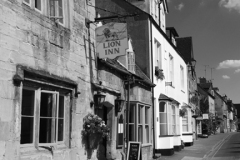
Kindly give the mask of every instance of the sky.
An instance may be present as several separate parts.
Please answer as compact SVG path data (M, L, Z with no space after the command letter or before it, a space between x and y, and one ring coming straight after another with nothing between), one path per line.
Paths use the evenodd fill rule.
M180 37L192 37L193 43L193 54L197 62L196 67L197 77L206 77L207 81L212 79L213 86L218 88L221 94L224 94L235 103L240 103L240 0L167 0L168 4L169 12L166 16L166 21L167 27L174 27L178 33Z

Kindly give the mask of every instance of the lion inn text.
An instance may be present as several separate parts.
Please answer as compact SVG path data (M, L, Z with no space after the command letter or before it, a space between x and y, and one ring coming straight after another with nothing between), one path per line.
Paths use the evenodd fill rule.
M121 47L121 41L110 41L112 42L107 42L103 43L103 47L105 50L105 55L115 54L119 54L120 52L120 48L118 47Z

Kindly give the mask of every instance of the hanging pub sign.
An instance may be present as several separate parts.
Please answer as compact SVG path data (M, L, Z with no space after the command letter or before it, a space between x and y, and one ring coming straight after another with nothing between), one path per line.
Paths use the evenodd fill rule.
M119 56L125 55L126 53L126 49L128 49L128 44L127 27L126 23L118 23L112 22L96 28L96 39L97 45L96 49L99 56L99 58L106 58L113 59Z
M141 145L141 142L138 142L130 141L128 144L127 156L127 160L140 160Z

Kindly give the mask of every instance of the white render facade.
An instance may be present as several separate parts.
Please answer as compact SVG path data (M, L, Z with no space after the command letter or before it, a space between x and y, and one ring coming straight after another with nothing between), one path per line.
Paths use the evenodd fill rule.
M181 144L181 140L188 142L192 142L192 135L191 122L191 118L187 118L186 123L187 132L184 130L187 133L191 133L190 136L182 136L183 130L182 124L182 119L179 115L179 110L182 106L187 107L188 113L186 117L191 117L191 112L190 108L185 105L188 104L187 85L187 66L185 62L175 49L169 41L165 35L161 32L152 24L152 33L153 69L155 73L155 68L156 66L163 71L164 78L158 78L154 73L153 78L154 85L156 85L154 89L155 123L155 138L156 144L155 148L157 152L171 154L176 149L180 148ZM163 95L168 97L173 100L163 99L158 99Z

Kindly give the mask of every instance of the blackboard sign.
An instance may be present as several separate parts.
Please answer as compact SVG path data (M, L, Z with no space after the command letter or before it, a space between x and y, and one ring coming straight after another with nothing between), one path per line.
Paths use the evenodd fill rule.
M128 160L140 160L141 142L129 142L128 146L127 159Z

